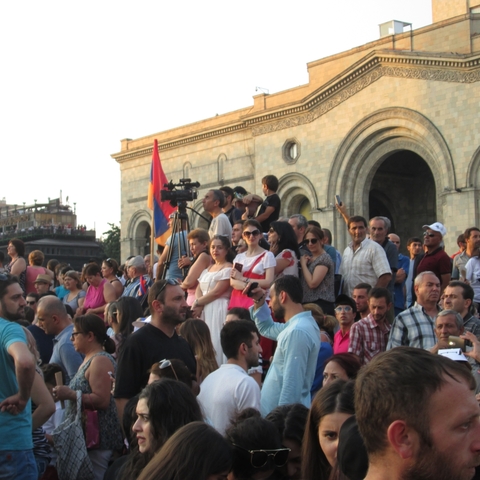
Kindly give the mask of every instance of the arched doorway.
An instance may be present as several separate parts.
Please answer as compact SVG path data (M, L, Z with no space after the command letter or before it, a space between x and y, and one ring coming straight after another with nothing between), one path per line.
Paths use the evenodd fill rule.
M136 229L134 241L134 255L139 255L144 256L150 253L151 227L149 223L145 221L141 221L138 225Z
M428 165L418 154L408 150L400 150L388 156L378 168L372 180L369 195L369 217L380 216L387 216L392 222L391 231L396 233L402 238L402 250L404 250L406 240L412 236L418 236L421 232L421 227L425 224L430 224L437 221L436 200L436 191L434 177Z

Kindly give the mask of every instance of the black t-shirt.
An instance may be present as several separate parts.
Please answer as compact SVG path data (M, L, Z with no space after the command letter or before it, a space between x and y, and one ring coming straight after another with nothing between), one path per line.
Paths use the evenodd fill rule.
M233 227L234 223L242 219L241 217L242 217L243 212L239 209L233 206L226 212L224 212Z
M272 207L275 209L268 218L261 222L262 230L263 232L267 233L270 227L270 223L274 221L278 220L280 214L281 202L280 198L275 192L273 195L267 196L263 203L262 203L258 212L257 216L259 216L266 211L267 207Z
M147 385L149 376L148 371L153 364L164 359L178 359L183 361L192 373L196 375L196 361L189 344L175 333L171 338L153 325L147 324L139 330L128 337L118 360L117 374L114 394L114 398L131 398L140 392L143 387Z

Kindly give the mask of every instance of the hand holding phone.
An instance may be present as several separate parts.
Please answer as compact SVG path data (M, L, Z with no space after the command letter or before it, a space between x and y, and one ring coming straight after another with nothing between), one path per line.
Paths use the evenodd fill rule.
M259 286L258 282L250 282L249 285L249 289L247 293L248 298L253 296L253 290L254 290L259 287Z

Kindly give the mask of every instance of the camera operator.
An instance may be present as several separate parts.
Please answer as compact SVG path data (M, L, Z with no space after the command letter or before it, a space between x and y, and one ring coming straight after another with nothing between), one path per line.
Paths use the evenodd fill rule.
M183 279L183 274L181 268L177 265L180 258L187 255L186 247L188 242L187 237L187 224L186 220L177 219L176 222L182 223L178 232L168 238L164 249L160 257L156 274L156 280L162 278L163 269L166 268L165 262L169 257L169 253L171 250L171 256L165 277L165 279L176 279L182 281ZM172 218L171 223L176 221ZM174 225L171 226L175 229Z

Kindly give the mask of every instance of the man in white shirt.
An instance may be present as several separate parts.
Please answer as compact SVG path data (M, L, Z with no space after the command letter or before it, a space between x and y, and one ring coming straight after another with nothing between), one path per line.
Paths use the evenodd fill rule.
M201 386L201 391L197 398L207 418L219 433L224 434L232 419L242 410L249 407L260 410L260 388L253 378L246 374L249 368L258 366L259 355L262 351L259 341L259 334L254 322L247 320L239 320L226 323L221 332L221 341L222 349L227 358L227 363L206 377Z
M213 217L208 232L211 239L215 235L227 236L230 241L232 232L232 226L227 216L223 213L222 209L225 204L225 197L222 191L218 190L209 190L205 196L202 203L205 211Z

